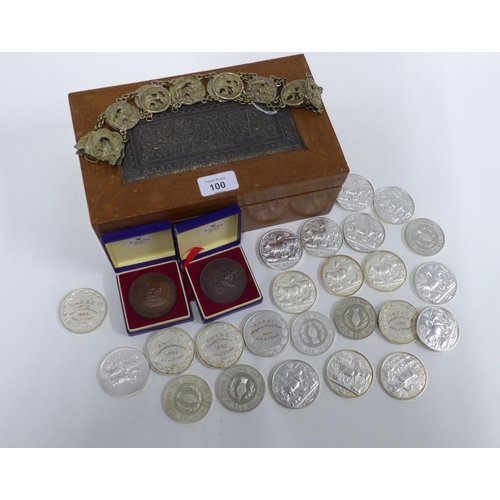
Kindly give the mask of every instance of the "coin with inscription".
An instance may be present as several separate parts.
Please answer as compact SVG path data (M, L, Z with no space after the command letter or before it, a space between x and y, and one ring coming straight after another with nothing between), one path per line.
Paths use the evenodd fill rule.
M216 383L216 394L223 405L230 410L238 412L247 412L255 409L263 400L265 393L265 384L264 379L258 370L248 365L234 365L221 372Z
M373 204L375 212L382 221L394 224L402 224L408 221L412 216L414 212L414 204L412 199L406 191L398 187L391 187L393 186L380 189L375 195Z
M368 255L364 263L364 275L367 282L374 288L379 291L388 292L394 291L400 288L406 280L406 267L400 257L393 253L388 251L376 251Z
M109 106L104 113L104 117L109 126L117 130L128 130L134 127L140 121L140 112L138 108L124 101L118 101Z
M204 327L200 332L196 341L196 348L198 355L203 362L207 365L214 368L224 369L236 363L242 354L244 347L244 339L238 328L226 322L214 322Z
M128 299L130 306L136 313L142 317L150 319L158 318L167 314L172 310L177 300L177 289L172 279L161 273L151 272L142 275L135 279L130 288L128 294Z
M219 74L212 79L212 89L217 98L224 100L233 100L240 96L243 90L243 82L237 74L230 72L224 72Z
M367 358L358 352L351 350L342 350L333 354L328 360L325 371L325 379L331 390L341 396L351 398L360 396L366 393L371 386L373 378L373 370L371 365Z
M348 175L337 197L337 203L343 208L351 211L360 212L368 208L372 205L374 197L374 190L370 182L364 177L358 174L348 174Z
M206 92L205 88L201 80L193 76L187 76L175 80L170 87L170 91L174 104L191 105L200 102L205 98Z
M440 352L448 351L454 347L458 341L459 335L459 327L458 322L453 314L444 308L437 306L433 306L427 308L420 312L418 316L416 328L418 337L421 343L433 351Z
M312 256L326 258L336 254L341 247L343 242L342 233L339 226L333 221L324 217L317 217L307 221L302 227L300 233L300 240L304 249Z
M349 297L339 301L336 305L333 312L333 317L334 323L338 331L343 335L348 338L357 340L366 338L374 332L376 325L376 312L372 305L366 300L359 297Z
M426 387L427 381L427 376L425 368L419 359L409 353L401 352L397 352L389 355L385 358L381 366L380 373L380 379L382 386L386 391L390 395L397 399L404 400L412 399L420 395Z
M417 294L424 300L433 304L443 304L449 301L455 296L457 288L457 281L451 270L443 264L433 262L421 265L415 272L414 277L414 284Z
M412 305L407 302L400 300L395 300L386 303L381 309L378 316L378 322L379 328L383 336L390 342L396 344L407 344L413 342L417 339L416 322L418 315L417 309Z
M159 331L152 336L148 343L147 350L147 357L151 366L156 372L169 375L180 373L188 368L194 359L195 349L194 341L189 334L180 328L171 327Z
M259 251L262 261L271 268L281 270L288 269L296 265L300 260L302 256L302 247L299 239L295 233L284 229L276 229L268 232L262 236L259 245Z
M206 381L199 377L194 375L181 375L174 379L167 387L165 392L164 401L165 409L168 415L174 420L181 423L193 423L199 421L207 415L212 405L212 393L210 388Z
M299 107L305 105L306 91L306 84L305 80L295 80L286 84L283 88L281 94L281 98L283 103L291 107Z
M288 325L285 319L279 314L273 311L259 311L250 316L246 322L243 329L243 336L247 347L255 354L266 357L274 356L283 351L288 344L290 335Z
M375 217L369 214L363 213L352 215L345 220L343 228L344 236L346 243L353 249L357 251L366 253L375 251L381 246L385 238L385 231L381 222Z
M440 226L432 220L421 218L410 221L407 225L406 224L404 235L405 240L409 248L414 252L420 255L427 256L431 256L437 254L444 247L445 239L444 233Z
M312 366L302 361L296 360L283 361L274 371L271 378L271 391L277 402L288 408L297 409L305 408L314 402L319 392L320 383L318 375Z
M298 314L306 311L312 307L317 297L317 289L312 279L304 273L296 271L286 271L274 279L272 286L272 296L274 301L278 308L284 312Z
M106 315L107 307L104 297L98 292L92 289L86 288L81 288L73 291L65 296L60 305L59 314L60 319L64 327L74 333L87 333L96 329L103 321Z
M247 286L247 275L243 266L233 259L227 258L217 258L207 263L204 267L200 275L200 286L202 291L205 296L214 302L224 304L232 302L241 297L245 291Z
M308 311L297 316L292 323L291 332L292 341L296 348L301 352L308 355L318 355L327 351L333 343L335 335L334 325L329 318L320 313Z
M99 379L102 387L108 394L118 397L128 397L136 394L144 388L148 380L150 371L149 363L143 353L134 348L125 347L116 349L107 355L101 363L99 369Z
M149 84L141 87L137 90L137 94L134 100L137 106L151 113L159 113L168 109L171 102L171 97L169 91L161 85Z
M336 255L325 260L321 268L320 273L321 279L327 291L335 295L344 297L352 295L360 289L363 283L364 279L362 268L355 259L345 255Z

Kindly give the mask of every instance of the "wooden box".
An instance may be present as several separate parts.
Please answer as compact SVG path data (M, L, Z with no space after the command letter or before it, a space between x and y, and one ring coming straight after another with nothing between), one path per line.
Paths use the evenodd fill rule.
M92 227L100 239L103 234L169 219L173 223L236 204L240 206L242 213L242 232L308 217L329 213L349 170L326 110L319 114L305 108L287 108L283 111L289 112L300 139L300 148L282 152L268 151L257 157L222 163L132 182L125 182L122 168L101 162L92 164L84 156L79 157ZM93 130L99 115L118 98L150 82L149 81L72 93L68 95L76 140ZM289 81L305 78L306 73L311 73L304 55L296 55L226 68L211 70L219 73L223 71L256 73L262 76L284 77ZM235 177L237 188L211 195L201 190L200 178L218 178L217 174L227 172ZM202 109L205 103L180 108ZM247 106L231 103L242 108ZM167 78L152 78L153 81Z

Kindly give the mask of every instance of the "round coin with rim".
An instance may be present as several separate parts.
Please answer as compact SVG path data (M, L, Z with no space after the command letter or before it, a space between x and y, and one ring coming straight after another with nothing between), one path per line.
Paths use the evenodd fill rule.
M364 213L350 215L345 221L343 227L344 238L347 244L353 249L360 252L367 253L375 251L381 246L385 239L385 231L383 225L377 218L370 214Z
M249 317L244 326L243 331L243 335L246 346L255 354L260 356L267 357L275 356L284 350L288 344L290 335L288 325L285 319L279 314L273 311L265 310L254 313Z
M416 328L418 337L421 343L430 349L437 352L444 352L453 348L459 340L459 327L458 322L453 314L444 308L437 306L431 306L421 311L418 316Z
M358 174L348 174L348 175L337 197L338 204L343 208L347 210L359 212L368 208L372 205L374 197L374 191L372 185L366 178Z
M333 320L338 332L348 338L358 340L364 339L371 335L374 331L376 326L376 312L372 305L365 299L358 297L349 297L341 300L336 304L333 313Z
M396 344L406 344L414 342L417 338L416 326L416 322L418 315L417 309L409 303L401 300L395 300L386 303L381 309L378 316L378 322L379 328L383 336L390 342Z
M225 304L235 301L245 292L247 285L247 275L243 266L234 259L226 258L217 258L207 263L202 270L199 281L201 289L204 295L214 302Z
M406 191L398 187L391 186L380 189L375 195L373 205L375 212L380 219L385 222L395 224L401 224L405 223L413 216L414 210L414 204L412 199Z
M241 356L244 348L244 339L238 328L226 322L214 322L204 327L200 332L196 341L196 350L201 360L207 365L214 368L224 369L229 367L236 363Z
M325 217L317 217L307 221L302 227L300 231L300 240L304 249L312 256L326 258L336 254L341 247L343 242L342 233L337 223Z
M435 262L431 262L420 266L415 272L413 281L416 292L423 300L433 304L443 304L448 302L455 296L457 288L457 282L455 277L451 270L445 265Z
M261 239L259 245L259 253L262 260L266 265L274 269L281 270L288 269L296 265L300 260L302 256L302 247L299 239L296 234L291 231L283 229L274 229L264 234Z
M371 386L373 378L373 370L371 365L367 358L358 352L351 350L342 350L333 354L327 362L325 372L325 379L331 390L341 396L349 398L358 397L366 393Z
M349 256L343 255L336 255L325 260L322 265L320 272L321 279L324 286L328 292L338 296L345 297L352 295L360 289L364 281L363 270L356 260Z
M98 292L89 288L81 288L73 291L66 295L60 304L59 313L60 320L65 328L74 333L88 333L96 329L104 320L107 310L107 305L103 296Z
M310 309L315 302L317 297L317 289L312 279L304 273L297 271L287 271L276 277L272 285L272 296L275 303L280 310L288 313L299 314Z
M441 251L445 243L445 238L444 233L440 226L432 220L423 218L420 218L409 221L405 228L404 236L407 246L415 253L425 256L432 256Z
M291 335L292 341L296 348L301 352L308 355L318 355L327 351L333 343L335 334L334 326L330 319L322 314L317 312L308 311L297 316L294 320L291 327Z
M247 412L256 408L263 400L265 393L265 383L261 373L251 366L239 364L241 365L234 365L221 372L216 383L216 394L223 405L230 410L238 412Z
M149 319L156 319L169 313L176 304L178 294L176 285L171 278L162 273L156 272L148 272L141 275L135 279L129 289L128 296L128 301L133 311L141 317Z
M394 291L401 287L406 280L407 272L406 267L400 257L393 253L388 251L379 251L374 252L367 256L363 266L365 279L374 289L384 292L389 292Z
M427 374L424 366L418 358L406 352L397 352L389 355L383 360L380 371L380 378L382 386L386 391L390 395L397 399L404 400L412 399L420 395L426 387L427 381Z

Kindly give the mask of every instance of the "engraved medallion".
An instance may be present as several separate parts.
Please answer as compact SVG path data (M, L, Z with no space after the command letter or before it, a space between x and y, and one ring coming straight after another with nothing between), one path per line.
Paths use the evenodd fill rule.
M408 353L400 352L390 354L386 357L381 366L380 375L381 384L388 394L398 399L405 400L413 399L421 394L425 388L427 381L427 377L425 368L418 358Z
M140 112L138 108L129 104L124 101L118 101L109 106L104 113L105 120L111 127L117 130L128 130L133 128L140 120Z
M373 379L373 369L368 359L358 352L351 350L343 350L335 353L330 357L327 363L325 373L325 379L331 390L341 396L351 398L360 396L366 393L371 386Z
M378 316L378 326L383 336L390 342L396 344L407 344L413 342L417 339L416 322L418 315L417 309L412 305L407 302L400 300L395 300L386 303L381 309Z
M327 291L338 296L345 297L355 294L361 287L364 280L362 268L353 258L345 255L336 255L325 260L320 271L321 279Z
M312 279L304 273L296 271L288 271L277 276L272 285L272 296L274 301L278 308L284 312L298 314L306 311L312 307L317 297L317 292L316 287Z
M277 402L288 408L297 409L303 408L311 404L316 398L319 392L319 378L317 373L312 366L302 361L296 360L289 360L279 365L275 370L271 379L271 391Z
M215 302L224 304L232 302L238 299L245 292L247 284L247 275L243 267L235 260L228 258L218 258L211 261L205 265L200 275L200 287L206 297Z
M206 381L199 377L194 375L181 375L173 380L167 387L164 399L165 409L168 415L174 420L181 423L193 423L198 421L205 417L209 411L212 404L212 393L209 386Z
M363 213L351 215L344 223L343 231L346 243L353 249L357 251L366 253L375 251L381 246L385 238L385 231L381 222L375 217L369 214Z
M108 394L118 397L128 397L136 394L144 388L148 380L150 370L148 362L145 356L141 352L133 348L125 347L116 349L107 355L101 363L99 370L99 379L102 387Z
M306 91L306 84L305 80L295 80L286 84L283 88L281 94L281 98L283 103L291 107L299 107L305 105Z
M256 76L247 82L246 89L247 97L253 102L267 104L271 102L276 98L278 89L277 85L274 79L266 77Z
M288 344L290 335L288 325L285 319L279 314L273 311L259 311L248 318L243 329L243 336L247 347L255 354L266 357L274 356L283 351Z
M457 287L457 282L455 277L451 270L443 264L437 263L430 263L421 265L416 271L414 277L414 284L417 294L424 300L433 304L443 304L451 300L456 293Z
M318 217L308 220L302 227L300 233L300 240L304 249L311 255L325 258L334 255L341 248L343 241L342 233L339 226L333 221L327 218L322 217Z
M439 225L428 219L421 218L410 221L406 226L404 234L405 240L409 248L414 252L420 255L431 256L440 252L444 245L445 241L444 233Z
M260 240L259 247L260 257L265 264L274 269L278 269L282 270L291 268L299 262L302 256L302 247L296 234L290 231L282 229L275 229L264 234Z
M243 81L237 74L229 72L224 72L219 74L212 79L211 87L215 96L220 99L225 100L233 100L240 96L243 90Z
M412 216L414 212L414 204L412 199L408 193L402 189L397 187L386 187L379 190L375 196L373 205L376 213L382 221L394 224L402 224L408 221Z
M110 131L105 128L90 132L82 137L75 146L77 155L84 156L91 161L95 162L99 160L109 163L111 165L120 165L124 156L124 145L121 135L117 132Z
M169 313L176 303L177 299L177 289L172 279L162 273L152 272L141 275L133 282L128 293L128 301L133 311L142 317L150 319L158 318Z
M96 329L103 321L106 315L107 307L104 297L98 292L92 289L86 288L82 288L73 291L66 295L60 304L59 313L59 317L64 327L74 333L87 333Z
M305 82L305 90L306 98L307 102L311 105L314 110L320 113L322 112L322 101L321 97L323 90L323 88L317 85L311 75L307 75Z
M348 338L357 340L366 338L374 332L376 325L376 312L372 305L364 299L357 297L348 297L337 303L333 312L333 320L338 331L343 335Z
M368 256L364 263L364 275L367 282L374 288L379 291L388 292L396 290L402 286L406 280L406 268L402 260L394 253L386 251L375 251Z
M182 329L170 327L159 331L152 336L148 343L147 350L147 358L152 368L159 373L168 375L180 373L188 368L191 364L194 358L195 352L195 345L190 335Z
M433 306L425 309L419 314L416 326L418 338L425 346L434 351L439 352L447 351L453 348L458 341L459 335L459 327L458 322L452 313L441 307Z
M159 113L168 109L171 102L171 97L169 91L161 85L149 84L141 87L137 90L137 95L134 100L137 106L152 113Z
M198 78L190 76L191 77L182 77L176 80L170 87L170 91L172 99L176 104L191 105L202 101L206 95L206 91L202 81Z
M256 408L263 400L265 393L265 384L264 379L260 373L254 368L247 365L235 365L223 371L219 376L216 383L216 392L221 403L230 410L238 412L247 412Z
M292 324L291 331L291 335L292 341L296 348L301 352L308 355L318 355L327 351L333 343L335 334L334 327L331 321L327 317L320 313L316 312L305 312L296 317Z
M228 323L222 322L215 322L204 327L199 334L196 341L196 348L198 355L203 362L210 367L224 369L236 363L242 354L244 346L244 341L241 333L236 327Z
M363 176L356 174L348 174L348 175L338 195L336 200L341 207L347 210L359 212L369 208L372 205L374 197L374 191L370 182Z

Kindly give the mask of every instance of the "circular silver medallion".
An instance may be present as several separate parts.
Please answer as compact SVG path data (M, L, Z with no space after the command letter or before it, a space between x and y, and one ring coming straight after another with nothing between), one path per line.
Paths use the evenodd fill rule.
M310 309L316 300L317 296L317 292L316 287L312 279L304 273L296 271L288 271L277 276L272 285L272 296L275 303L280 310L288 313L299 314Z
M389 355L385 358L381 366L380 375L381 384L388 394L398 399L405 400L413 399L422 393L425 388L427 381L427 376L425 368L418 358L408 353L402 352L397 352Z
M191 76L178 78L170 87L170 92L174 103L184 105L191 105L202 101L206 95L206 91L201 79Z
M243 90L243 82L237 74L229 72L223 72L213 78L211 87L216 97L222 100L233 100L240 96Z
M335 333L333 325L329 318L318 312L304 312L294 319L291 329L291 335L292 341L296 348L301 352L308 355L318 355L327 351L333 343Z
M74 333L87 333L96 329L103 321L106 315L107 307L104 297L98 292L92 289L86 288L81 288L71 292L62 300L59 310L59 317L64 327Z
M336 254L341 247L343 242L342 233L339 226L333 221L327 218L322 217L318 217L308 220L302 227L300 233L300 240L304 249L312 256L325 258Z
M351 350L343 350L335 353L330 357L327 363L325 373L325 379L331 390L341 396L351 398L360 396L367 392L372 383L373 377L373 372L372 367L367 358L366 358L358 352Z
M402 224L408 221L412 216L414 212L414 204L412 199L408 193L402 189L397 187L386 187L379 190L375 195L373 206L375 211L379 218L385 222L395 224Z
M236 363L242 354L244 346L244 341L241 333L236 327L228 323L222 322L215 322L204 327L199 334L196 341L196 350L201 360L210 367L224 369Z
M160 85L149 84L141 87L137 90L137 94L134 100L137 106L151 113L159 113L168 109L171 102L171 97L169 91L164 87Z
M413 342L417 339L416 324L418 313L417 309L412 305L407 302L400 300L395 300L386 303L379 312L378 321L379 328L383 336L390 342L396 344L407 344Z
M372 205L374 197L374 190L370 182L363 176L356 174L348 174L348 175L337 197L338 204L343 208L351 211L360 212L368 208Z
M453 348L458 341L459 335L459 327L458 322L452 313L441 307L433 306L425 309L419 314L416 325L418 338L425 346L434 351L439 352L447 351Z
M325 260L321 268L320 274L323 283L327 291L335 295L344 297L352 295L358 291L362 285L364 280L362 268L353 258L345 255L336 255Z
M124 101L118 101L109 106L104 113L105 120L111 127L117 130L128 130L134 127L140 121L140 112L138 108L129 104Z
M357 251L366 253L375 251L381 246L385 238L385 231L381 222L375 217L369 214L363 213L358 214L354 214L347 218L343 227L344 237L347 244L353 249Z
M396 290L402 286L406 280L406 268L402 260L394 253L386 251L375 251L368 256L364 263L364 275L366 280L371 286L377 290L385 292L390 292Z
M306 91L306 85L305 80L295 80L286 84L283 88L281 94L281 98L283 103L291 107L299 107L305 105Z
M343 335L348 338L357 340L366 338L374 332L376 325L376 312L372 305L364 299L357 297L348 297L338 302L335 307L333 313L333 320L338 331Z
M281 270L288 269L296 265L300 260L302 256L302 247L296 234L290 231L282 229L275 229L264 234L261 239L259 245L259 251L262 261L271 268Z
M442 264L433 262L421 265L416 271L414 277L414 284L417 294L424 300L433 304L443 304L451 300L456 293L457 287L457 282L455 276L449 268Z
M271 311L259 311L251 316L246 322L243 331L243 336L246 344L250 351L260 356L268 357L275 356L285 349L288 344L290 335L288 325L285 319L278 313Z
M276 98L278 89L276 81L271 78L258 76L256 76L247 82L246 93L249 99L253 102L267 104L271 102Z
M440 226L429 219L420 218L410 221L406 226L404 234L405 240L409 248L414 252L420 255L427 256L431 256L440 252L444 245L445 241L445 236Z

